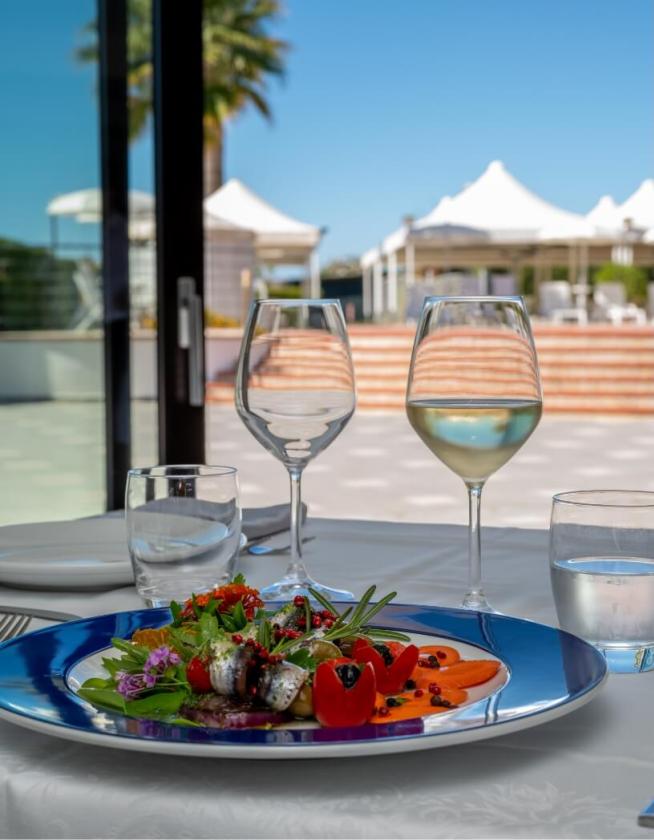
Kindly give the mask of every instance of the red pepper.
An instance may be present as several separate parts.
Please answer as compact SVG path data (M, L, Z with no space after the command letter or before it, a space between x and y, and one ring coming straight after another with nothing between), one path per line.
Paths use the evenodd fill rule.
M360 663L371 663L375 671L377 690L384 695L399 693L403 691L406 683L417 664L419 653L418 647L412 644L405 646L398 642L392 642L384 643L394 661L387 665L383 656L368 640L358 639L354 644L352 652L353 659Z
M193 692L198 693L207 693L213 691L209 671L207 665L201 658L196 656L191 659L188 664L186 670L186 675Z
M349 658L338 658L322 662L316 670L313 682L313 704L315 717L323 726L332 727L359 726L368 721L372 715L376 698L375 672L371 664L365 664L355 681L347 688L341 675L347 671L339 673L340 666L359 669Z

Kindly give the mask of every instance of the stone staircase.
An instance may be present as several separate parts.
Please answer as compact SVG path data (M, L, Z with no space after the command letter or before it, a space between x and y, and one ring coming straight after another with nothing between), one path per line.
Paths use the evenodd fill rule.
M654 415L654 326L570 325L535 324L534 331L544 391L544 409L551 413ZM397 326L350 325L349 332L357 384L358 408L364 410L404 410L405 391L414 333L414 327ZM284 381L320 378L321 382L329 372L317 349L312 353L276 359L269 372L263 369L259 373L274 387L283 387ZM207 401L220 403L233 401L233 375L225 375L220 381L208 383Z

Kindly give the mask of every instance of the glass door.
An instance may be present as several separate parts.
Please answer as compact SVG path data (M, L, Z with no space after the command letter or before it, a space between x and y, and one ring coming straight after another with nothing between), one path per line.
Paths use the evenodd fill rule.
M80 52L81 33L97 16L94 0L55 4L40 0L26 5L18 0L6 0L0 7L0 89L3 129L0 133L0 425L0 463L4 472L0 488L0 524L57 519L101 513L105 508L103 343L104 339L102 273L97 54Z

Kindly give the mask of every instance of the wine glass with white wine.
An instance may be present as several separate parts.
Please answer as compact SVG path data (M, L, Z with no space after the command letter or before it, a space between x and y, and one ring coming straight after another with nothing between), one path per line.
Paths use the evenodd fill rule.
M345 322L339 301L318 299L306 300L289 299L285 300L260 300L253 303L245 329L237 371L236 392L236 411L253 436L286 467L290 477L291 501L291 561L284 578L261 591L266 600L284 600L298 594L307 594L309 586L332 600L348 600L353 598L352 593L317 583L309 576L302 559L301 520L301 476L306 466L338 436L355 410L354 372Z
M521 296L426 297L415 338L408 383L406 407L409 421L422 440L435 455L464 481L469 495L469 583L463 607L493 612L483 592L481 577L480 505L482 490L488 478L511 458L532 434L542 415L542 397L538 364L527 310Z

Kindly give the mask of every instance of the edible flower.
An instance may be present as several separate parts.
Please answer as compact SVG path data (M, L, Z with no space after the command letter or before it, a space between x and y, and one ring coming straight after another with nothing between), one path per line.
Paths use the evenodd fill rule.
M164 645L150 652L144 664L142 672L131 673L120 671L116 673L117 681L116 689L126 700L132 700L145 691L152 689L162 677L166 676L168 670L175 667L181 663L181 657L169 647Z
M347 658L338 658L322 662L317 668L314 676L312 697L315 718L324 726L331 727L360 726L367 722L373 713L376 697L376 688L374 667L368 663L360 667Z
M411 644L406 646L398 642L377 643L373 644L365 639L359 639L353 644L352 656L357 663L370 663L374 669L376 680L377 690L383 694L396 694L401 692L412 673L418 661L419 651L415 645Z

